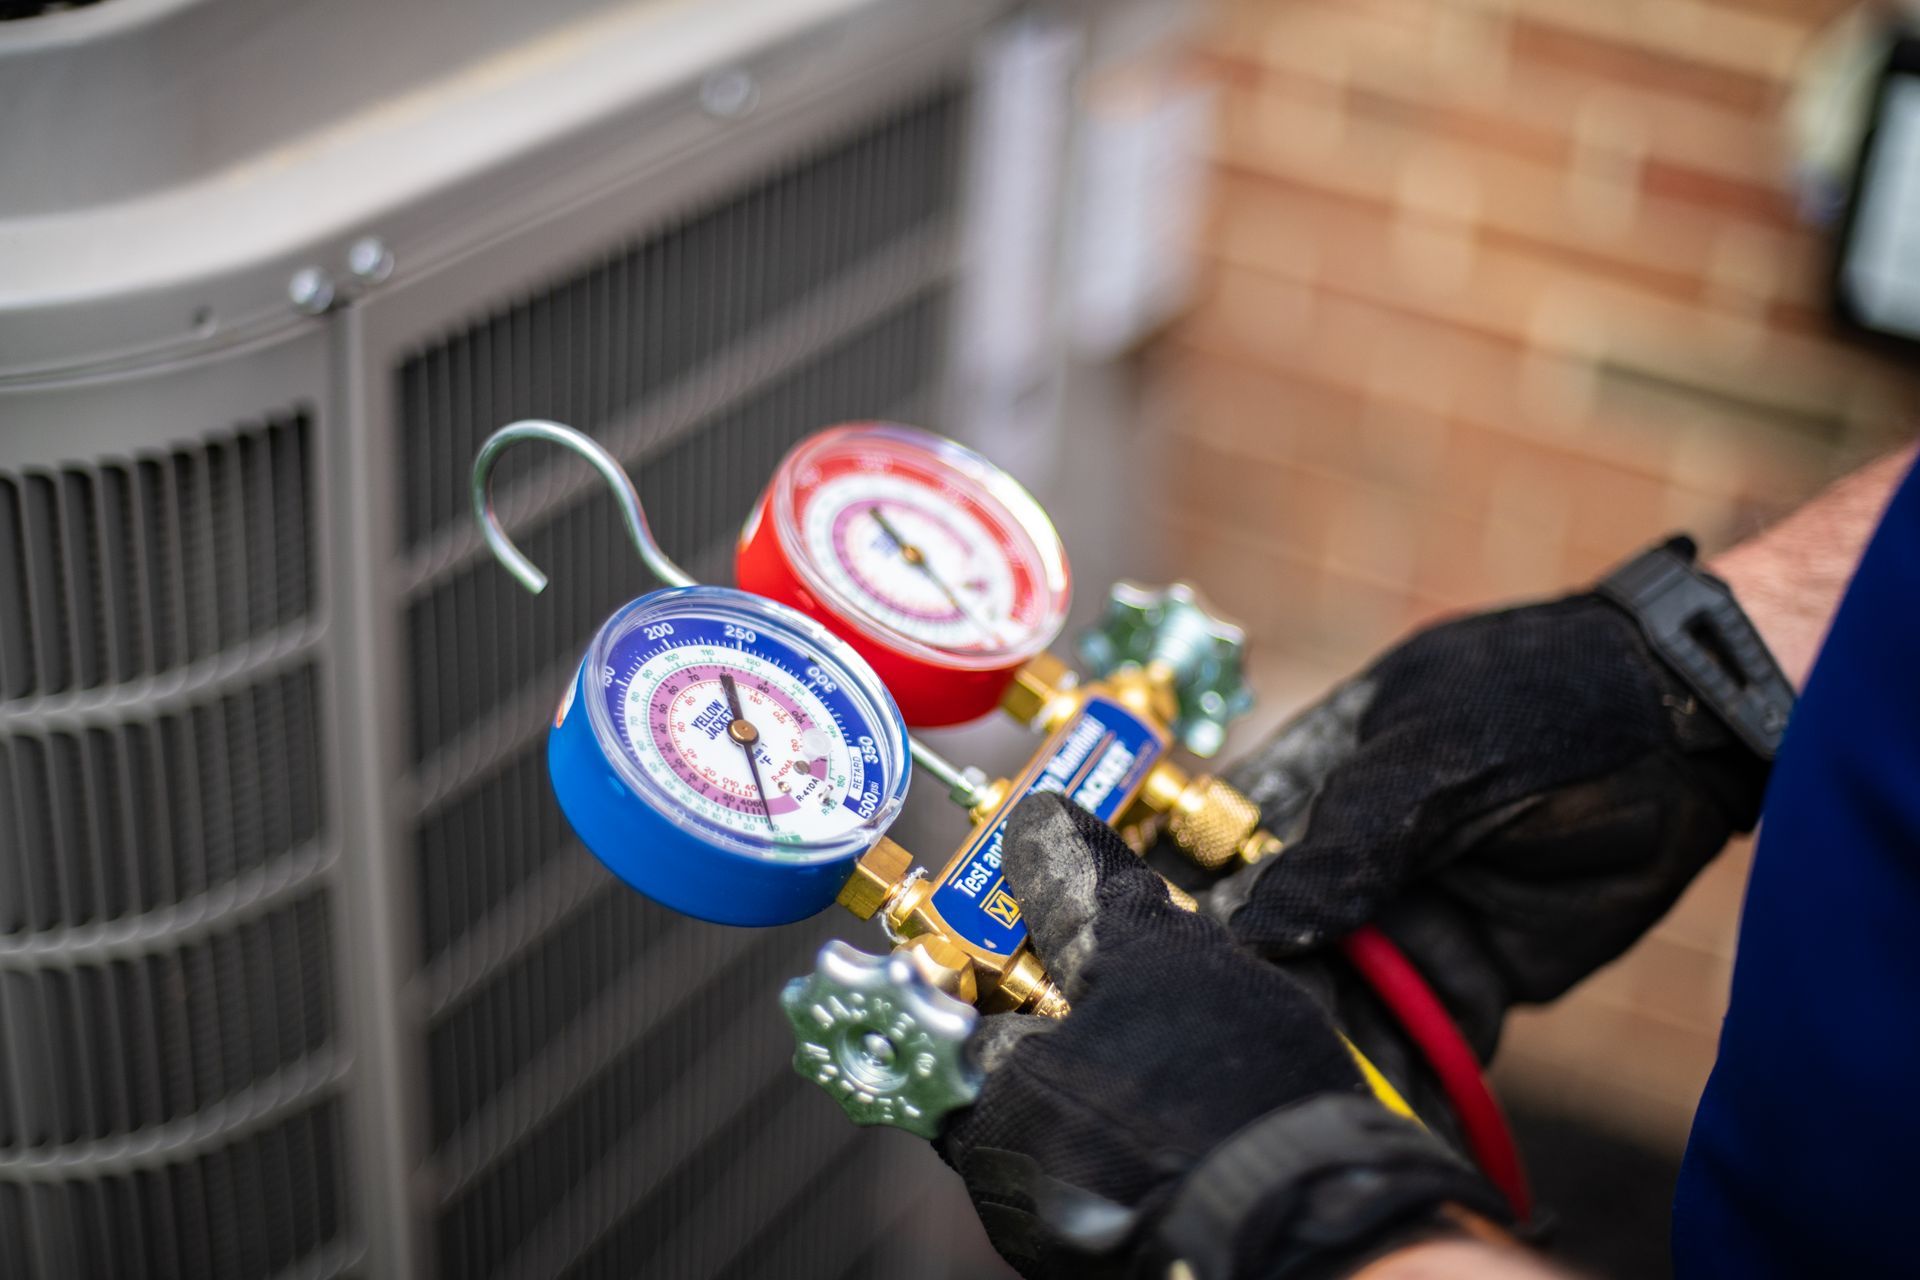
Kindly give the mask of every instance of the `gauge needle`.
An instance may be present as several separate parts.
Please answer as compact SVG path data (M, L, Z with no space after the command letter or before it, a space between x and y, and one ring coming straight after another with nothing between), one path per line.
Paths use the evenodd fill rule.
M876 505L868 507L868 512L886 537L899 549L902 559L923 574L949 601L961 615L996 644L1002 642L997 630L975 613L971 607L961 598L929 564L922 550L905 539Z
M754 750L759 738L758 729L744 716L734 678L730 673L723 672L720 677L732 719L726 733L744 751L755 789L763 808L763 814L770 829L776 829L757 764Z

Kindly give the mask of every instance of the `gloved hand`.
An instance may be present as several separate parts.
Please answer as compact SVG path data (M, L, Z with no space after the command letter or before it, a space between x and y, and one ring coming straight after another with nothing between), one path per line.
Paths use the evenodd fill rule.
M1199 1280L1310 1275L1376 1247L1396 1231L1433 1231L1439 1206L1463 1204L1495 1217L1503 1211L1491 1188L1416 1124L1388 1112L1368 1091L1349 1050L1319 1004L1282 971L1236 947L1218 923L1174 906L1163 883L1105 825L1053 795L1025 799L1011 817L1002 862L1038 953L1073 1005L1064 1021L1008 1013L983 1020L972 1048L987 1077L977 1104L951 1120L938 1145L963 1177L996 1248L1027 1276L1162 1275L1179 1258Z
M1491 1055L1505 1011L1515 1002L1550 1000L1628 947L1668 909L1704 863L1757 820L1769 764L1735 737L1650 648L1632 614L1590 592L1543 604L1470 617L1421 631L1326 697L1227 773L1289 846L1277 857L1229 876L1202 903L1245 944L1275 959L1312 951L1371 920L1380 923L1426 974L1484 1060Z

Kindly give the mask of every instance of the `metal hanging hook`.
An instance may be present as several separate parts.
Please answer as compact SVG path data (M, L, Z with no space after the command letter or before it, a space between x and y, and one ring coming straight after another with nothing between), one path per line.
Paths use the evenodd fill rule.
M494 555L523 586L537 595L548 585L548 577L517 548L499 521L491 493L491 473L502 452L521 441L542 441L563 446L588 460L611 487L633 545L644 562L659 580L674 587L694 585L694 579L664 553L654 538L632 479L614 456L586 434L557 422L529 419L505 425L486 438L474 460L471 487L473 512Z
M494 556L529 591L538 595L548 585L548 577L520 551L505 531L495 511L491 491L491 474L504 450L521 441L542 441L563 446L589 461L611 487L635 549L657 578L671 586L694 586L696 581L665 554L654 538L633 481L615 457L592 438L575 429L556 422L530 419L511 423L496 430L483 443L476 456L472 472L471 495L474 515ZM958 767L911 735L909 741L912 757L948 789L948 797L965 809L977 804L984 775Z

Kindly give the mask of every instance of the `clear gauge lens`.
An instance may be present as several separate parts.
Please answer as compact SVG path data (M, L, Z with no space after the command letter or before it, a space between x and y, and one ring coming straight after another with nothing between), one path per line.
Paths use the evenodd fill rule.
M1057 537L1032 498L1016 482L968 450L928 433L889 424L833 428L793 454L780 510L782 526L802 573L841 608L887 639L969 664L996 665L1033 655L1053 640L1064 617L1067 593L1066 565Z
M959 650L1001 650L1018 643L1030 620L1016 617L1018 556L1009 554L1002 537L964 503L930 501L927 487L896 475L841 474L822 485L806 508L803 531L809 556L839 590L861 598L873 615L899 631L939 648Z
M858 658L818 626L784 608L722 589L693 588L650 595L608 624L589 656L600 676L593 721L608 754L635 788L685 824L725 838L726 844L776 858L835 856L850 842L865 842L891 817L904 793L905 737L896 712Z

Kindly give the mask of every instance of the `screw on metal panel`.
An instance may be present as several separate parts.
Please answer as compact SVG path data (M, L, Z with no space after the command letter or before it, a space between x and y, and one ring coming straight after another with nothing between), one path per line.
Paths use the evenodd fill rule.
M699 97L702 108L712 115L724 119L736 119L744 117L754 110L759 98L759 89L754 77L744 69L731 68L712 72L702 81Z
M329 274L320 268L309 266L297 270L289 281L288 296L295 309L308 315L318 315L328 310L335 298L335 286Z
M384 241L374 236L365 236L355 241L349 248L347 256L348 269L357 280L368 285L381 283L392 275L395 265L394 255Z

